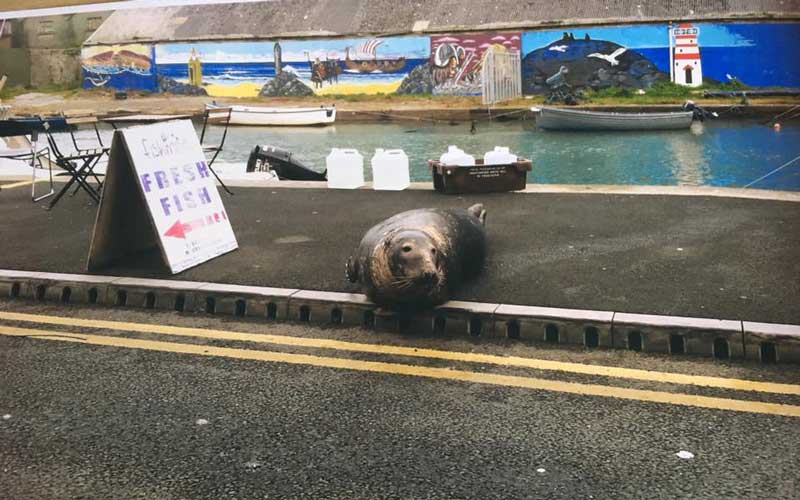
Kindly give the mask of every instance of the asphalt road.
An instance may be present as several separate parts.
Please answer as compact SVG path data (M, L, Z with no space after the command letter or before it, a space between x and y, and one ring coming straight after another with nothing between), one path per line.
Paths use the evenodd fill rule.
M800 498L800 432L800 367L711 362L687 357L648 356L624 351L550 349L544 346L485 339L444 340L426 336L378 334L355 329L322 329L191 315L49 305L4 300L0 302L0 491L8 499L139 498L177 499L270 498L370 499L537 498L728 498L767 499ZM668 382L670 375L656 374L657 381L638 379L621 370L611 377L585 373L600 366L788 384L744 390ZM520 357L538 368L469 361L464 353ZM415 356L352 351L353 343L418 349ZM661 404L617 396L630 390L651 391L666 399ZM491 382L502 376L541 384L540 388L504 386ZM231 332L280 335L275 338L222 339ZM723 405L741 405L738 411L700 407L705 396ZM141 332L132 331L137 325L82 323L86 319L136 323ZM423 348L447 351L453 360L431 357ZM768 407L795 417L761 413L763 403L782 404ZM558 370L543 369L545 360L569 363ZM196 328L178 336L171 325ZM319 339L338 341L333 347L314 344ZM471 373L469 382L453 378L461 372ZM685 404L684 395L701 397Z
M400 211L423 207L464 207L483 202L488 210L488 259L480 277L457 292L453 298L472 301L800 324L800 308L796 307L800 280L800 204L782 201L679 196L586 194L499 194L447 196L424 190L393 192L276 188L235 188L235 196L223 195L240 249L174 276L179 279L330 291L358 291L344 277L344 263L369 227ZM31 204L26 187L1 191L0 212L4 237L0 244L0 268L38 271L84 273L96 212L85 194L63 198L52 212ZM103 270L103 274L167 278L173 277L146 256Z

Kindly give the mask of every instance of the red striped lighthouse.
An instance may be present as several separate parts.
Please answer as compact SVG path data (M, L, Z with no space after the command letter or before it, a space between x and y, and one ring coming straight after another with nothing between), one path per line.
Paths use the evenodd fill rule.
M702 84L702 74L701 57L698 42L699 29L690 24L681 24L672 30L675 42L673 52L673 79L674 83L687 86L696 87Z

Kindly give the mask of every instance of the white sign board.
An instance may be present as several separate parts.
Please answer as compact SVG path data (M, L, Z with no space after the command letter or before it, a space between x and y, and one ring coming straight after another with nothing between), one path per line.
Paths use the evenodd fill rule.
M115 133L100 206L95 226L88 264L89 270L97 269L130 253L158 246L165 263L174 274L238 248L237 242L217 188L191 121L183 120L125 129Z

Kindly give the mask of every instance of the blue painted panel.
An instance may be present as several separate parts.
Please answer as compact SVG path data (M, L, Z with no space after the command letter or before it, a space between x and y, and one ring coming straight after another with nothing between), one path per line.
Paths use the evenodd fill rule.
M154 61L154 47L149 45L121 45L122 46L90 47L83 48L81 56L83 81L83 88L110 88L120 90L138 90L155 92L157 88L157 80Z

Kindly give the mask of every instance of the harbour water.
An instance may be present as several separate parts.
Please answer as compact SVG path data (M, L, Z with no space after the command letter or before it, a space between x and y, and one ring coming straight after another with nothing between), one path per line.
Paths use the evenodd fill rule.
M318 170L324 170L325 158L333 147L358 149L365 158L365 174L370 177L368 163L376 148L402 148L409 157L412 181L431 181L426 160L437 158L452 144L479 158L497 145L509 147L515 154L533 160L534 167L527 182L549 184L645 185L669 185L741 187L800 155L800 126L785 126L778 132L760 123L744 121L717 121L694 125L692 130L639 133L585 133L544 131L534 127L531 121L479 122L475 133L470 133L469 122L455 125L406 123L376 124L342 124L321 128L236 127L230 129L223 153L218 160L222 169L236 167L246 162L250 151L256 144L273 145L292 151L298 159ZM756 188L800 191L800 161L752 186Z
M492 122L477 122L476 133L470 133L470 123L388 123L338 124L326 127L231 127L215 169L224 178L263 178L263 175L245 174L245 166L250 152L255 145L271 145L292 151L295 157L316 170L325 170L325 158L334 147L359 149L365 160L365 178L371 179L369 162L376 148L402 148L409 158L412 182L424 182L431 180L426 160L438 158L450 145L456 145L478 158L498 145L509 147L512 153L533 160L533 170L528 176L528 183L553 184L627 185L666 185L742 187L786 163L800 156L800 125L784 125L779 132L761 123L746 121L717 121L695 124L692 130L637 133L584 133L542 131L530 121ZM752 186L761 189L800 191L800 159ZM90 147L95 141L93 130L81 130L77 135ZM212 143L221 135L222 127L211 127L205 142ZM0 163L0 175L17 173L6 160ZM65 134L58 139L67 150L72 147L69 136ZM111 131L103 130L104 141L110 143ZM19 172L29 172L25 165L17 165Z

